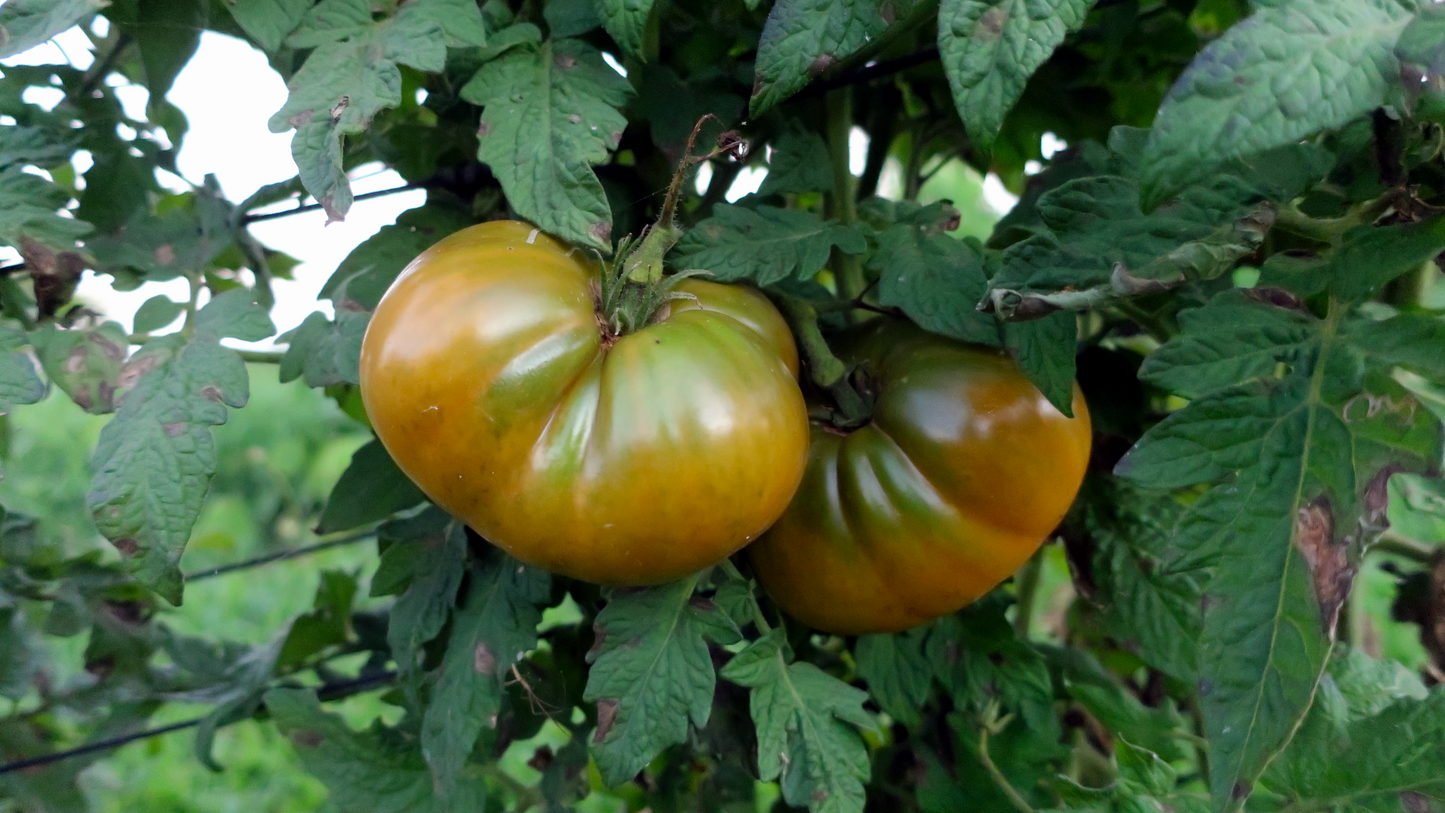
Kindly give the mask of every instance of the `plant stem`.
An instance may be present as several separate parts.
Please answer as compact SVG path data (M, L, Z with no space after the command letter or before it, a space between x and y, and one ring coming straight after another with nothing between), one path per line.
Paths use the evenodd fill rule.
M827 117L827 140L834 180L834 188L830 194L829 205L831 216L844 226L856 222L855 180L850 171L850 158L849 141L853 118L851 88L842 88L829 93L825 102ZM861 258L835 249L834 253L838 292L843 298L851 300L860 295L865 287Z
M807 362L811 380L819 387L829 392L837 404L846 425L855 426L866 422L870 411L869 406L848 381L849 368L832 352L821 332L816 309L809 302L787 295L773 293L771 297L789 323Z
M1027 639L1030 635L1034 606L1036 602L1041 575L1043 551L1042 546L1020 569L1015 576L1016 581L1017 599L1016 614L1014 620L1014 628L1018 638Z
M980 732L978 758L994 783L1020 813L1034 813L1034 809L1018 792L992 760L988 748L988 742L990 734L988 725L980 723Z
M189 300L185 307L185 320L180 331L181 335L188 338L194 335L196 327L195 325L198 301L202 286L200 273L193 273L187 276L190 289Z
M1191 693L1184 701L1195 728L1194 737L1195 752L1199 775L1206 787L1211 786L1211 770L1208 751L1208 743L1202 710L1199 701L1198 695Z
M282 351L265 351L235 350L245 362L268 364L279 364L284 354Z
M1372 546L1373 550L1406 558L1424 564L1432 563L1437 549L1423 542L1386 530Z

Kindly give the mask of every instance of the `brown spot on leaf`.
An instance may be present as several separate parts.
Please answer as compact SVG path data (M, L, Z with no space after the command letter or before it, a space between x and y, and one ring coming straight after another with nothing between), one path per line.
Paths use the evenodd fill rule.
M202 387L200 391L201 395L209 400L220 403L223 399L223 395L219 387L209 384Z
M479 125L476 133L479 138L485 138L490 134L492 127L490 123L485 120L482 120Z
M338 120L350 102L348 95L341 96L336 105L329 110L329 116L334 121Z
M1356 569L1349 563L1347 546L1335 540L1332 506L1328 499L1321 497L1298 510L1295 520L1294 541L1303 555L1311 573L1326 635L1333 637L1340 609L1350 590Z
M571 123L576 124L580 124L582 121L582 116L575 114L570 114L566 117Z
M158 366L160 359L154 355L147 355L134 359L125 365L117 379L117 388L128 389L134 386L142 376Z
M527 765L540 772L544 772L549 767L553 761L554 757L553 753L549 746L544 745L537 748L531 759L528 760Z
M1370 520L1377 521L1383 518L1388 504L1388 481L1393 474L1402 471L1404 467L1396 463L1392 463L1382 468L1371 480L1365 490L1364 497L1365 507Z
M710 599L705 597L694 595L689 601L689 605L695 609L704 612L712 612L719 609L718 605Z
M1257 287L1249 289L1244 289L1244 295L1248 298L1260 303L1302 312L1308 312L1301 300L1293 294L1283 289L1272 287Z
M175 438L186 432L187 425L185 422L171 422L162 425L163 430L167 437Z
M1252 793L1252 783L1247 781L1241 780L1235 784L1232 790L1232 794L1235 799L1245 799Z
M1401 807L1408 813L1435 813L1436 809L1429 799L1422 794L1412 791L1405 791L1400 793L1400 799Z
M153 257L157 264L164 266L168 266L172 264L176 261L177 255L173 247L169 244L162 244L153 250Z
M309 123L314 117L314 111L306 110L291 117L286 121L290 126L297 129Z
M820 54L808 68L807 73L810 78L815 78L828 70L831 66L837 62L837 58L830 54Z
M94 406L94 402L90 395L89 388L83 385L75 388L71 395L72 401L83 409L88 411Z
M597 702L597 711L598 723L593 742L600 743L606 740L613 727L619 707L618 701L614 699L604 699Z
M91 333L87 338L88 342L98 348L104 355L113 360L119 361L125 358L125 350L118 344L106 338L101 333Z
M491 651L487 645L484 643L478 643L474 651L474 669L478 674L489 675L495 674L496 670L496 657Z
M562 68L570 70L577 65L577 59L573 56L566 54L561 54L556 57L556 64Z
M607 632L605 628L598 624L594 624L594 641L592 646L586 654L586 659L590 664L601 652L607 637Z
M317 732L309 730L301 730L293 733L290 739L295 745L308 748L314 748L322 744L324 738Z
M1005 27L1009 14L1009 5L1001 4L992 7L979 17L976 38L998 39Z
M880 7L879 11L880 15L887 25L892 25L896 20L896 10L892 2L885 2Z
M611 227L611 223L600 221L593 224L589 230L589 234L602 243L610 243Z
M135 539L127 537L119 539L113 541L113 545L123 556L132 557L136 555L139 551L139 544Z
M340 222L344 221L344 212L339 209L336 204L334 194L328 193L317 201L328 216L324 225L329 225L334 222Z
M67 372L72 374L80 372L84 367L88 354L87 350L84 346L80 346L70 353L63 365L63 369Z

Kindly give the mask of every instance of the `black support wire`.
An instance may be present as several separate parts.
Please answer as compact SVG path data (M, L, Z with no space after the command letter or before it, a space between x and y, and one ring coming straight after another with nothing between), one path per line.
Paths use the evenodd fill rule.
M198 717L176 723L97 741L64 751L23 759L0 765L0 775L28 769L43 767L72 758L111 750L137 741L156 737L197 726L207 718ZM317 698L323 702L337 700L389 683L398 675L395 671L387 671L350 680L331 683L317 688Z
M376 534L375 529L369 529L308 546L275 552L247 560L191 573L184 576L186 582L199 581L259 566L309 555L333 548L352 544L374 538Z
M241 217L241 221L243 225L319 210L323 208L320 203L312 203L272 212L249 213ZM353 201L359 201L424 188L417 184L407 184L402 186L358 194L353 196Z

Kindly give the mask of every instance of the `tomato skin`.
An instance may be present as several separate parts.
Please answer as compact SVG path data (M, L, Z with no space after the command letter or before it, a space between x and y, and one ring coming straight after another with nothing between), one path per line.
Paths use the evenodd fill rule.
M881 320L867 325L843 353L859 361L879 387L872 422L846 435L814 426L808 470L789 509L748 552L760 582L787 613L817 629L844 635L900 631L961 608L995 587L1034 553L1068 510L1082 481L1090 451L1090 422L1082 394L1075 386L1072 420L1060 414L1004 355L929 334L908 324Z
M604 338L594 307L595 264L524 223L492 221L460 231L424 252L398 277L373 314L361 351L361 393L376 433L401 468L437 504L524 562L597 584L636 585L670 581L715 563L759 536L786 507L807 463L807 409L796 381L797 355L785 322L759 292L689 279L679 287L698 301L679 300L648 327L611 341Z

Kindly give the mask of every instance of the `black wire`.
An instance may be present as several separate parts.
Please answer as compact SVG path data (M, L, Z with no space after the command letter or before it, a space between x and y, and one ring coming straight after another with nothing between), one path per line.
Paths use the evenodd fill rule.
M827 80L813 83L796 95L798 97L809 97L823 94L834 89L864 83L908 69L937 59L940 55L938 47L930 47L911 54L877 63Z
M279 218L318 210L324 208L318 203L298 205L298 206L280 211L249 214L244 215L240 220L243 225L261 221ZM358 194L353 197L354 201L363 200L423 188L420 184L407 184L397 187Z
M336 539L326 541L309 546L276 552L251 559L196 572L183 576L186 582L203 580L245 569L307 555L373 538L377 535L373 528Z
M11 762L0 766L0 775L48 765L75 757L114 749L139 740L143 740L194 727L204 721L207 717L199 717L163 726L93 742L73 749ZM398 675L392 670L371 675L324 685L317 689L318 700L323 701L342 699L373 684L388 683Z

